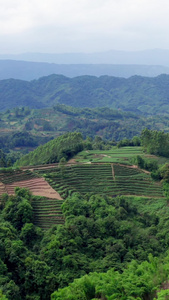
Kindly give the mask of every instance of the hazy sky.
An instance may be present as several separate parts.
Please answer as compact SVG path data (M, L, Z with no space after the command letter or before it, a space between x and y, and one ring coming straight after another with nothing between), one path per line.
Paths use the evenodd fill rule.
M158 48L169 49L169 0L14 0L0 0L0 53L45 52L59 53L62 52L96 52L114 49L117 50L138 50Z

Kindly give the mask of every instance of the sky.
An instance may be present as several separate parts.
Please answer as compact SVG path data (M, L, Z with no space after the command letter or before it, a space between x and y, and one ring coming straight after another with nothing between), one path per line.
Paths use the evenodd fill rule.
M159 48L162 49L169 49L169 37L168 33L169 25L169 0L14 0L0 0L0 54L13 54L29 52L58 53L85 52L83 53L99 52L112 50L133 51Z

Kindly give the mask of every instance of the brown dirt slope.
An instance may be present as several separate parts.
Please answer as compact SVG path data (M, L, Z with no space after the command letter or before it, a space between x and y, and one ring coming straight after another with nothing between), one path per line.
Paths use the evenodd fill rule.
M34 178L32 179L31 179L15 182L11 184L7 184L5 185L6 191L9 195L14 195L15 193L14 194L15 187L28 188L32 193L34 195L42 196L55 199L62 200L61 196L46 182L44 178Z

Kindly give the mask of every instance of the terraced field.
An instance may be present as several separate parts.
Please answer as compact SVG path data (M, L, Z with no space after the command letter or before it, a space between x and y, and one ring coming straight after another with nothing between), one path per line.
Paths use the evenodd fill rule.
M49 229L52 225L61 224L64 222L62 213L61 208L63 201L60 195L48 184L44 178L40 178L34 173L28 170L24 171L20 170L12 170L9 172L5 172L0 173L0 197L3 193L7 193L14 196L16 187L21 187L27 188L31 191L33 195L44 196L42 197L34 197L32 202L34 217L34 223L44 229Z
M105 194L110 196L123 195L133 195L153 197L163 197L161 184L157 183L152 180L150 175L137 168L129 166L117 164L111 164L107 163L103 164L95 164L94 163L90 164L78 165L65 168L64 173L58 168L47 170L45 172L45 176L51 186L58 191L63 198L65 198L72 193L76 191L80 192L81 194L92 193ZM41 175L44 174L43 170L39 171Z
M87 193L104 194L113 197L119 195L132 195L157 198L163 197L162 188L160 183L154 182L149 174L133 166L125 165L117 163L91 163L89 164L81 164L65 166L61 168L54 166L48 169L37 169L35 173L28 170L14 170L9 173L0 173L0 196L5 192L9 194L14 194L14 190L16 186L29 188L33 195L44 196L42 197L35 197L32 203L34 212L34 222L43 229L47 229L56 224L62 224L64 221L61 208L63 201L66 197L74 192L79 192L83 195Z
M17 170L12 170L4 172L0 172L0 182L2 182L4 184L12 184L12 183L26 180L30 179L37 178L37 175L28 170L24 171L23 171L19 169L15 169Z
M61 205L63 204L63 200L54 199L48 198L36 197L33 201L32 203L34 215L34 222L35 224L43 229L49 229L52 225L63 224L64 222L64 220L61 209Z
M150 175L137 168L133 168L116 164L113 164L112 167L114 170L115 177L116 187L120 194L131 195L136 195L154 197L161 197L163 196L162 192L162 188L161 184L154 181L152 179Z
M7 193L6 187L1 181L0 183L0 196L5 193Z

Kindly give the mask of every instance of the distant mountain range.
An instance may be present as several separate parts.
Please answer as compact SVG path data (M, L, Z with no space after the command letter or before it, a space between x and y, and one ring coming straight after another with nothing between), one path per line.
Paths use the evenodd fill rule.
M169 67L167 67L156 65L152 66L144 65L137 65L99 64L60 64L40 62L17 61L15 60L0 60L0 80L14 78L12 79L30 80L37 79L41 77L46 76L53 74L59 74L70 77L73 77L85 75L98 76L107 75L111 76L128 78L134 75L138 75L142 76L153 77L157 76L161 74L169 74Z
M16 107L27 106L31 108L42 108L55 106L57 104L63 104L81 108L88 107L92 108L99 107L108 107L125 111L130 111L139 114L146 115L150 115L162 113L169 113L169 75L162 75L152 78L138 76L134 76L127 79L108 76L94 77L96 76L81 76L73 78L69 78L62 75L50 75L50 76L39 78L41 79L30 81L25 81L12 79L0 81L0 109L2 111Z
M0 79L7 79L11 78L25 80L30 80L37 79L43 76L47 76L53 74L59 74L70 77L73 77L85 75L100 76L105 75L128 78L134 75L153 77L163 74L169 74L169 50L153 49L155 50L135 51L116 51L114 50L106 52L94 53L65 53L61 54L47 53L27 53L15 55L0 55Z
M18 60L36 62L44 62L60 64L113 64L117 64L152 65L156 65L169 66L169 50L157 49L148 49L150 50L138 51L123 51L111 50L106 52L86 53L28 53L16 54L0 55L0 59L5 59Z

